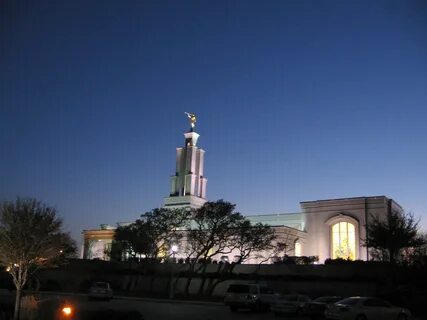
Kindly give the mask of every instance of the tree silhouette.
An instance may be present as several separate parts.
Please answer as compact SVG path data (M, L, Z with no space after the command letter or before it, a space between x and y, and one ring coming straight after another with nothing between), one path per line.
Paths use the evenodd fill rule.
M425 238L418 233L418 221L415 220L413 214L395 210L390 210L385 220L371 214L371 220L367 227L367 238L365 241L365 245L369 247L373 256L381 260L390 262L394 264L399 261L403 249L420 247L426 243Z
M147 260L156 261L160 256L167 257L172 244L179 242L183 235L180 229L187 223L191 213L187 210L177 209L156 208L142 215L141 218L126 226L122 226L116 229L115 238L115 245L134 258L142 254Z
M57 266L64 262L65 258L70 256L75 253L76 248L74 242L67 233L62 232L62 220L56 216L56 210L43 204L35 199L22 199L18 198L15 202L3 202L0 209L0 263L6 267L6 271L11 274L16 290L16 294L14 316L15 320L19 319L20 304L22 291L29 278L40 268Z
M186 236L186 247L187 261L190 263L185 292L188 296L191 282L195 273L206 270L206 264L212 260L212 258L222 255L227 255L233 252L239 253L238 263L241 263L248 259L254 252L258 252L272 248L272 242L276 237L273 230L268 226L260 224L253 225L244 217L238 212L234 211L235 205L223 200L219 200L214 202L207 202L200 208L195 211L193 215L191 224ZM234 265L233 263L233 267L221 269L226 273L231 273ZM204 279L199 288L199 294L202 294L204 283ZM207 291L212 292L217 283L213 283Z

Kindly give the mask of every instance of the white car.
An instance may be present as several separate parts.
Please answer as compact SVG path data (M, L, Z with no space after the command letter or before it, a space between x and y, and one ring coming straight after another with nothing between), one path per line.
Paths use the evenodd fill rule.
M275 303L271 305L271 310L276 316L283 315L294 315L301 316L303 313L303 309L306 303L310 302L312 300L308 296L299 294L288 294L279 297Z
M329 306L325 311L325 315L326 319L345 320L406 320L410 319L411 315L410 311L404 308L391 305L390 303L381 299L372 297L350 297L337 302Z
M89 295L89 299L93 300L94 299L104 299L109 300L113 298L113 291L110 286L111 285L107 282L95 282L90 288Z
M228 289L224 298L225 305L229 306L230 310L233 312L237 311L237 309L242 308L250 309L253 311L265 311L269 310L271 305L275 302L278 296L272 289L266 286L258 284L231 284Z

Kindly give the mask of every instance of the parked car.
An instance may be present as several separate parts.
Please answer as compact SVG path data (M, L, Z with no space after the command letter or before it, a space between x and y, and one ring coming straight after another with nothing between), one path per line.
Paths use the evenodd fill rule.
M303 308L303 311L304 315L308 316L313 319L325 318L324 317L324 313L327 306L339 301L343 299L343 297L335 296L323 296L315 299L311 301L306 303Z
M346 320L374 320L378 319L385 320L408 320L411 316L410 311L404 308L391 305L389 302L375 297L350 297L337 302L328 307L325 311L325 316L327 319Z
M224 298L225 305L229 306L230 310L233 312L237 311L240 308L247 308L253 311L265 311L269 310L271 305L278 298L278 294L273 290L267 286L258 284L231 284L228 289Z
M276 301L271 307L271 309L276 316L281 315L293 315L302 316L304 307L306 303L312 301L308 296L299 294L288 294L279 297Z
M94 299L104 299L109 300L113 298L113 291L110 286L111 285L107 282L96 282L90 287L89 294L89 299L93 300Z

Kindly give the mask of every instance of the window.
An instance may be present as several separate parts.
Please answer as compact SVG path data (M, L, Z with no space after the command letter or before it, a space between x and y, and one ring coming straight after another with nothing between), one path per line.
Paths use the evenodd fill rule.
M301 243L297 241L296 240L294 247L294 255L298 257L301 256Z
M332 258L334 259L341 258L346 259L355 260L356 256L356 231L355 225L349 222L338 222L332 226Z

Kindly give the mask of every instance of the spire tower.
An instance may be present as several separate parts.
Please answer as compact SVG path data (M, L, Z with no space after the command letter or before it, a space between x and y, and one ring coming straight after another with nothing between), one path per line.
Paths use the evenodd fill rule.
M185 112L189 118L191 127L189 131L184 133L185 141L184 147L180 147L176 149L176 174L170 177L170 195L164 199L164 207L171 208L178 208L182 207L197 208L201 207L206 201L206 190L207 180L204 176L204 157L205 151L197 147L197 142L200 135L194 131L196 119L195 114Z

